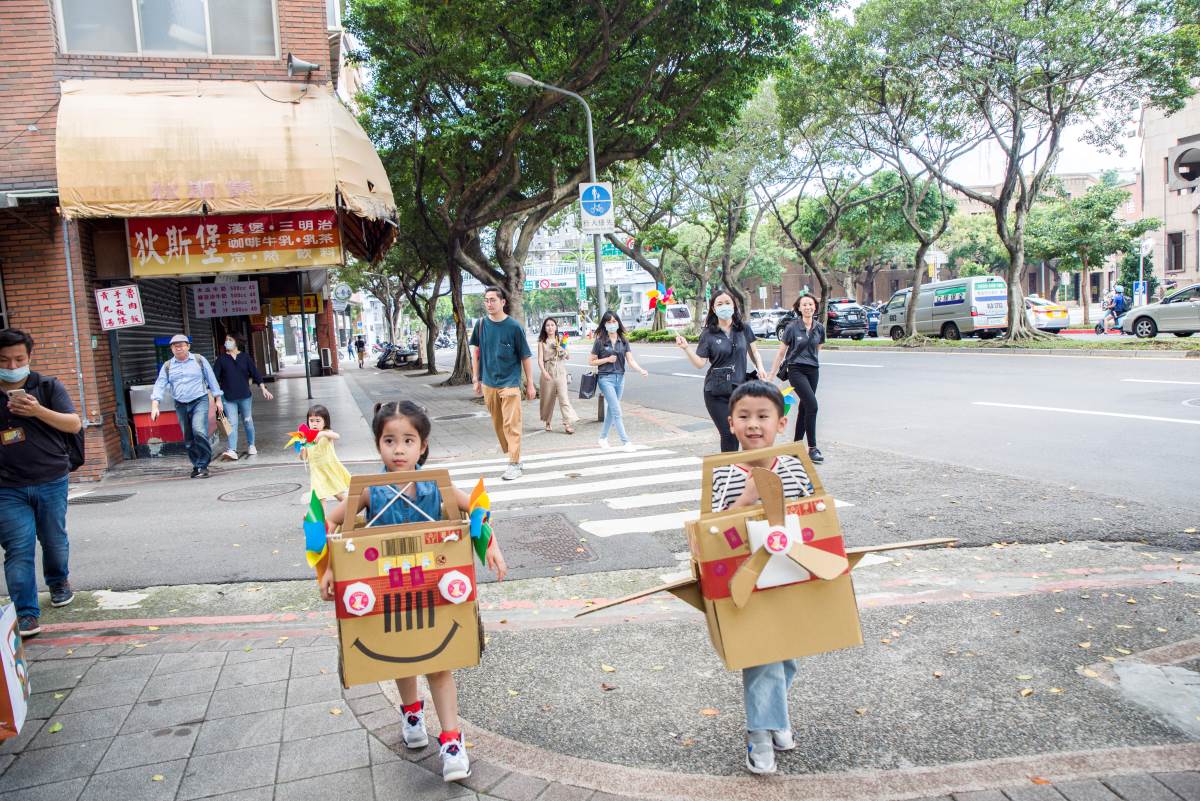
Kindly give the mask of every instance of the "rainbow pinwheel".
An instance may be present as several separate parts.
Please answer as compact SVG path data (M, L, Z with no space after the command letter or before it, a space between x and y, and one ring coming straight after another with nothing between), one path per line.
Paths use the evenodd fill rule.
M298 453L304 448L313 446L318 435L319 431L311 428L306 424L301 424L298 430L290 433L288 441L284 448L291 447Z
M785 416L790 414L797 402L793 387L787 386L782 392L785 408Z
M315 492L310 491L309 508L303 522L303 528L305 539L306 558L310 567L314 568L319 578L323 574L328 561L327 536L327 529L323 505Z
M486 563L485 555L492 538L493 534L490 524L490 498L485 489L483 480L481 477L469 497L468 512L470 523L470 533L476 553L481 563Z

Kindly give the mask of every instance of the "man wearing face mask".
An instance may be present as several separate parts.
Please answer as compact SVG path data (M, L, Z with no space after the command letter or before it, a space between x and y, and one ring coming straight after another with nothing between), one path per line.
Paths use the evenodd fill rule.
M51 604L57 607L70 604L74 596L68 580L68 538L66 527L68 476L71 467L65 435L77 434L83 426L64 386L56 379L29 371L33 338L18 329L0 330L0 544L5 552L4 571L8 593L16 607L19 633L25 638L40 632L35 560L36 543L41 542L43 551L43 574L51 593Z
M175 411L181 427L188 456L193 466L190 478L208 478L212 451L208 429L208 392L213 394L217 414L223 414L222 391L209 363L201 354L190 354L190 340L186 335L177 334L169 342L174 357L164 362L151 394L151 420L157 420L160 413L159 405L169 385L175 405Z
M243 341L239 335L227 334L224 343L225 352L218 357L214 366L214 372L223 392L224 407L231 429L228 439L228 448L222 455L223 459L235 462L238 458L238 433L239 421L245 428L249 456L257 455L254 422L252 416L252 401L251 383L259 385L264 400L272 400L273 396L266 387L253 359L242 350Z

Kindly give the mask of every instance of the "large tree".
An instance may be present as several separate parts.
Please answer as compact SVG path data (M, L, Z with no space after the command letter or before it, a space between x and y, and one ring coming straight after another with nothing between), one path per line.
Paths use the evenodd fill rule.
M818 0L763 0L700 4L678 0L566 0L480 0L449 4L442 0L356 0L347 19L373 75L365 105L377 144L413 147L412 172L391 180L412 182L428 217L438 217L446 232L446 257L483 282L500 284L511 294L514 316L520 317L526 255L538 227L577 198L578 185L589 177L581 108L560 93L510 86L503 76L514 69L584 96L595 110L596 168L601 173L614 164L689 145L712 144L718 131L730 122L792 41ZM482 230L493 229L488 254Z

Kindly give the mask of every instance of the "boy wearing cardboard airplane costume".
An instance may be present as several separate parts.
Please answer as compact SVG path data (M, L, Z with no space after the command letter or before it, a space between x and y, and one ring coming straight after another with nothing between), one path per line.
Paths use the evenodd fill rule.
M376 404L372 428L385 473L395 476L354 477L348 498L330 511L329 521L344 526L340 537L329 538L330 558L318 566L322 598L337 602L343 682L349 682L348 667L354 667L356 683L424 671L442 729L439 740L444 781L458 781L470 776L470 765L458 723L457 691L452 668L477 664L480 650L471 543L465 540L467 523L459 512L473 505L470 497L450 484L447 471L425 471L431 480L415 480L411 471L420 470L428 455L431 422L423 409L408 401ZM402 699L402 738L408 749L428 745L423 704L418 693L416 674L394 679ZM478 542L479 558L503 581L508 569L496 538ZM397 652L398 635L408 642L435 643L419 656ZM359 508L365 509L367 530L356 531L354 519ZM369 532L370 527L386 527L384 539ZM439 628L444 620L451 623L443 639ZM437 664L439 658L448 668L420 670Z
M747 721L746 768L756 774L776 771L774 751L796 747L788 715L787 692L796 674L795 658L863 644L850 571L867 552L954 542L950 539L926 540L845 549L832 496L828 496L802 448L792 445L772 447L776 436L786 428L785 399L775 386L755 380L739 386L730 397L730 426L744 452L704 458L701 517L687 524L693 576L593 607L578 614L588 614L661 591L669 592L705 613L711 641L729 670L742 670Z

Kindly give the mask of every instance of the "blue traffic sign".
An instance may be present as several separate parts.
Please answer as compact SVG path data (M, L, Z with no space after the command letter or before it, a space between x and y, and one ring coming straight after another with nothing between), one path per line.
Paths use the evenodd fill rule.
M609 191L602 186L595 184L582 191L581 203L584 214L594 217L603 217L608 214L612 207L612 197Z

